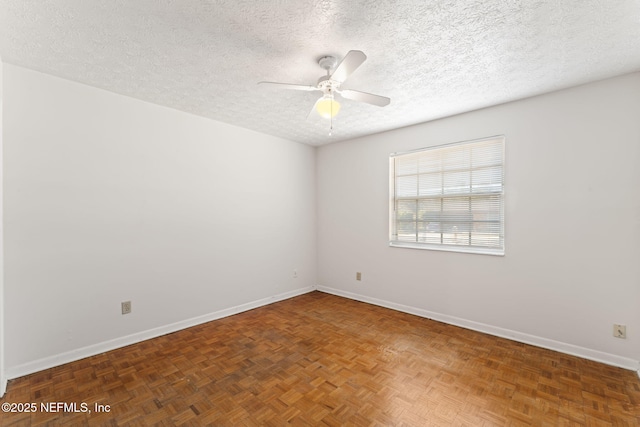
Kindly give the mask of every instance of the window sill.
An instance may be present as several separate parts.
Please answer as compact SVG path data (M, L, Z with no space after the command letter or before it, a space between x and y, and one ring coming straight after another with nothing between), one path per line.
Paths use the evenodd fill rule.
M390 248L391 247L413 249L441 251L452 252L467 253L498 256L504 256L505 252L503 248L495 248L466 247L447 245L434 245L405 242L400 242L394 241L389 243Z

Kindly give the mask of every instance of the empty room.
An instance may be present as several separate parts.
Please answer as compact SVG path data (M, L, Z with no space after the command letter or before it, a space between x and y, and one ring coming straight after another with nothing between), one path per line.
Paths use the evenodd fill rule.
M354 425L367 426L640 426L640 1L538 1L200 0L184 1L0 0L1 203L0 208L0 426Z

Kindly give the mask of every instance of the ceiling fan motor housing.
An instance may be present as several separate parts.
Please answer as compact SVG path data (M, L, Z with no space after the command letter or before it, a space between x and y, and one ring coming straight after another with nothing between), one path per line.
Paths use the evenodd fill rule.
M332 95L334 91L339 87L339 83L331 79L331 74L337 65L337 58L332 56L323 56L318 60L318 64L327 71L327 75L319 78L317 85L318 89L322 90L325 95Z
M335 80L330 79L330 76L323 76L319 78L317 86L324 94L332 94L339 86L339 82L333 81Z

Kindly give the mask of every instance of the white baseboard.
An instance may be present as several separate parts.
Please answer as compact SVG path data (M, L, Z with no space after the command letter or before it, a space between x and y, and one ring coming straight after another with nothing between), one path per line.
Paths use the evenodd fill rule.
M0 397L1 399L4 395L6 391L7 387L7 380L5 377L1 377L3 378L0 381Z
M221 310L204 315L126 336L92 345L30 362L6 369L4 384L0 384L3 392L6 388L6 380L18 378L33 373L102 353L146 340L154 338L204 323L233 315L317 290L314 286L310 286L283 293L226 309Z
M319 285L316 290L323 292L407 313L476 331L544 348L622 368L635 371L640 375L640 361L603 352L570 344L511 330L434 312L370 297Z

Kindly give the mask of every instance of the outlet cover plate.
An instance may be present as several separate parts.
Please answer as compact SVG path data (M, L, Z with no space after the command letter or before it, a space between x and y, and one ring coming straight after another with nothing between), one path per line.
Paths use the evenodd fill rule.
M614 324L613 331L613 336L617 338L626 339L626 325Z

